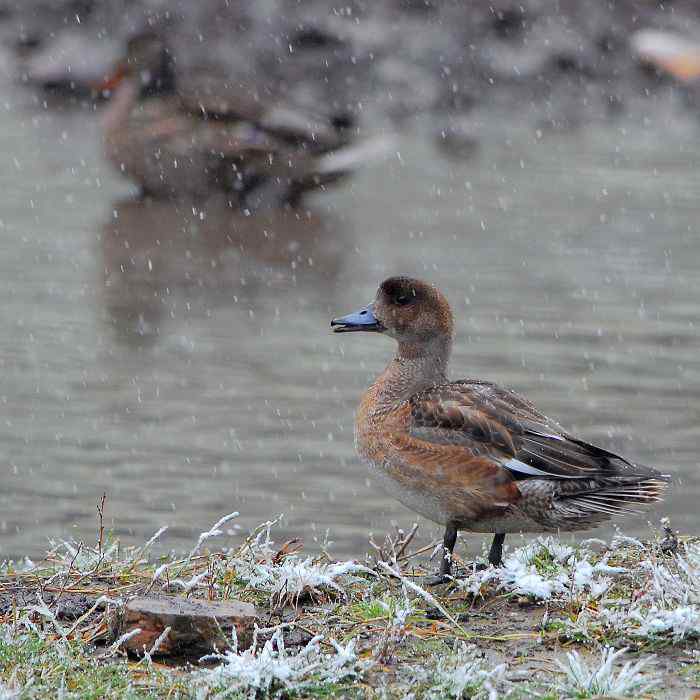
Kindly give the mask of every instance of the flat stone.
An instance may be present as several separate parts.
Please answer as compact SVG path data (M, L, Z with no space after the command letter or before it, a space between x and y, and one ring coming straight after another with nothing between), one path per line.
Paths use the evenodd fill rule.
M139 628L139 633L127 640L122 647L133 653L141 655L150 650L167 627L172 628L154 653L163 656L201 656L230 649L234 628L238 641L238 649L248 648L252 642L253 631L257 616L256 608L251 604L235 600L227 601L194 600L176 597L139 597L130 601L116 613L111 626L114 637L117 638Z

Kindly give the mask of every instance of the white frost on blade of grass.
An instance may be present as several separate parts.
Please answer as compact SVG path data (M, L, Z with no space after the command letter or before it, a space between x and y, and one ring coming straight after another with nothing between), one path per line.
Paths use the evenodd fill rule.
M513 556L518 559L522 560L524 564L530 564L545 551L555 561L562 564L567 563L576 550L571 546L563 543L550 536L538 538L536 541L517 549L513 552Z
M456 584L461 591L476 596L480 595L484 586L491 581L499 581L499 570L495 568L490 567L479 571L475 568L468 570L469 574L464 578L457 579Z
M222 517L207 531L201 533L195 546L191 551L187 559L188 562L197 554L202 546L208 539L224 534L222 528L224 524L239 516L239 512L233 512Z
M588 585L590 596L593 600L601 598L607 593L613 583L611 578L603 577L595 581L590 581Z
M153 583L160 578L165 572L169 568L173 565L172 561L167 563L163 564L156 568L154 572L152 578Z
M435 607L460 630L462 629L458 622L441 604L434 596L427 591L408 579L398 569L398 565L395 570L390 565L383 561L377 561L378 565L388 573L400 580L403 586L411 590L422 598L431 605Z
M52 624L60 636L64 639L66 639L67 635L66 631L59 622L56 616L48 607L38 591L36 594L39 604L25 607L25 610L35 612L49 620Z
M575 562L573 569L573 589L579 591L586 589L590 592L591 598L599 598L607 592L612 583L612 579L600 575L605 574L617 575L628 572L624 567L614 567L607 564L608 555L605 555L601 561L591 564L588 559L589 553L584 553L583 558Z
M275 554L274 543L271 537L271 529L281 520L281 515L277 519L268 521L262 525L259 531L246 542L244 546L234 558L228 564L235 568L236 574L252 588L268 590L274 578L272 571L275 565Z
M138 635L142 632L141 628L136 628L125 633L115 640L115 642L110 646L105 655L106 656L110 655L116 652L121 646L134 637Z
M348 669L354 668L358 662L358 658L355 649L356 643L356 639L352 639L345 646L332 639L328 639L330 643L334 648L337 654L333 655L328 655L329 663L328 672L329 670L329 678L336 678L340 680L348 675Z
M518 569L508 569L504 571L501 578L510 588L516 594L528 596L544 600L550 599L553 593L564 593L565 589L564 583L559 577L555 578L545 578L532 567Z
M642 566L650 572L651 586L647 593L655 601L672 606L681 605L700 605L700 546L696 545L692 546L685 546L684 553L675 555L675 571L664 564L650 559L642 562Z
M404 627L408 618L415 612L415 607L406 594L402 600L390 598L390 603L380 600L376 601L383 610L391 616L391 626L395 628L399 629Z
M78 628L80 624L90 616L99 606L103 605L107 606L112 605L117 606L121 604L120 601L116 601L105 595L102 595L94 601L90 608L79 617L75 621L71 628L67 631L66 636L70 636Z
M654 606L643 612L636 610L629 615L640 623L639 627L634 633L635 635L649 637L671 632L675 640L678 641L686 637L700 635L700 611L694 606L685 606L665 611Z
M20 572L28 572L36 568L36 565L29 557L25 556L21 563L17 566L16 570Z
M142 549L142 553L149 549L168 529L168 526L163 526L158 529L150 539L143 545Z
M180 588L185 592L188 593L198 586L199 584L209 576L209 572L206 571L202 573L195 575L186 581L182 579L175 579L170 582L170 586L176 586Z
M167 639L171 631L171 626L166 626L163 631L158 637L148 651L144 650L144 661L150 666L152 663L152 659L153 655L157 653L160 649Z
M548 600L555 594L565 593L568 577L563 565L574 555L574 548L558 542L549 536L537 540L513 551L505 558L503 567L497 573L502 585L517 594L531 596L539 599ZM537 570L537 560L547 559L551 564L546 574Z
M646 545L638 539L628 536L622 534L618 531L614 536L610 544L610 549L615 550L624 546L629 546L644 550L646 549Z
M654 657L640 660L634 663L630 661L626 662L620 671L615 673L614 662L628 650L624 649L615 651L610 646L603 650L599 666L590 667L575 651L566 654L566 663L556 662L566 677L557 687L566 697L588 698L609 695L627 697L638 697L661 684L657 676L646 677L640 672Z
M426 692L426 698L434 699L443 698L469 698L473 700L496 700L505 696L504 692L509 685L505 677L507 668L504 663L491 668L485 659L479 656L477 649L474 645L459 642L452 653L438 659L436 669L429 679L431 688Z

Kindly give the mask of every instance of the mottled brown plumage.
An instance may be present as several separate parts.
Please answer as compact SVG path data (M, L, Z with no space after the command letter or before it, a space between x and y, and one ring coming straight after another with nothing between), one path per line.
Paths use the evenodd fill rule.
M363 310L331 322L336 332L373 331L391 336L399 343L395 357L364 395L356 416L355 440L358 453L400 501L431 520L446 525L445 547L448 552L440 569L443 575L450 572L450 556L458 529L496 533L489 557L492 564L500 564L504 533L522 531L533 532L588 529L613 516L634 512L637 505L659 501L669 478L651 468L634 463L568 434L561 426L538 411L531 402L515 392L475 378L449 382L446 375L452 343L453 321L448 301L436 287L419 280L396 276L383 282L373 303Z

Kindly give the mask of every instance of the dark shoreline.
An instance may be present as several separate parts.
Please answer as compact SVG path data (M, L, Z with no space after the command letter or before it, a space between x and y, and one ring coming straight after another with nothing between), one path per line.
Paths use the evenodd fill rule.
M184 93L194 90L203 99L288 99L296 103L348 110L366 129L366 117L398 124L421 112L434 114L440 131L468 136L478 139L478 119L485 111L511 112L514 121L529 123L533 129L571 129L594 120L617 119L667 102L694 112L697 104L697 83L676 79L640 61L632 39L639 32L649 29L692 38L700 36L700 5L689 2L660 3L625 0L609 3L582 3L572 0L550 3L540 1L476 3L433 0L355 0L340 7L327 0L310 0L298 3L182 3L172 8L172 3L87 0L81 2L5 1L0 11L0 42L14 55L17 79L27 84L90 97L86 84L111 65L130 35L149 26L168 36Z

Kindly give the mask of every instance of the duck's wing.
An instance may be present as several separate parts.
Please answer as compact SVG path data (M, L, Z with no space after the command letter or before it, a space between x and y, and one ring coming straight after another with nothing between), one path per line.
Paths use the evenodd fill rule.
M431 443L463 447L466 457L483 456L509 471L515 479L542 478L555 479L636 480L662 477L656 470L629 462L620 456L569 435L556 423L538 411L532 403L515 392L491 383L474 380L463 380L433 387L413 396L410 401L411 417L409 432L414 438Z
M151 98L140 103L133 109L125 128L129 138L159 149L167 156L178 157L191 157L196 154L208 155L216 159L231 159L248 157L259 153L263 159L268 159L271 153L279 152L282 142L249 121L228 121L209 118L207 114L188 111L179 96Z
M259 79L253 80L243 75L220 75L195 72L178 80L178 92L184 109L196 116L223 123L245 122L256 125L262 130L293 148L300 148L316 154L334 150L348 143L350 130L338 127L337 123L347 116L340 112L313 112L282 99L271 86L260 85Z

